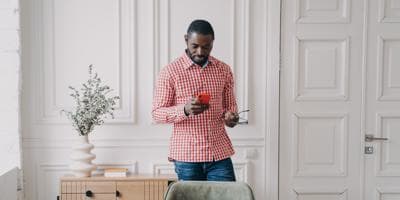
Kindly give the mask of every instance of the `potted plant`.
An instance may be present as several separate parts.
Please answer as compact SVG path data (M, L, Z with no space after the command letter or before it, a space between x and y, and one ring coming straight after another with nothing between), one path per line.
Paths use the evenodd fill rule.
M109 94L112 90L109 86L103 85L101 80L97 73L93 73L93 66L89 64L89 79L81 85L81 88L77 89L75 87L69 86L72 91L70 95L75 100L75 105L73 109L69 111L64 109L60 112L64 113L71 122L75 130L78 132L79 136L78 144L74 145L71 156L72 162L70 167L74 175L78 177L87 177L91 175L91 171L95 170L96 166L91 162L96 156L90 152L93 147L94 146L88 142L88 135L93 131L95 126L99 126L104 123L104 119L110 116L114 118L113 112L114 112L116 103L120 96L111 96Z

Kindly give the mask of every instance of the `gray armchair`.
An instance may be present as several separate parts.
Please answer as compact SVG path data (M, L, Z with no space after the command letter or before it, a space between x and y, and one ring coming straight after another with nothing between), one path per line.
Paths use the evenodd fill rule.
M204 181L178 181L170 185L165 195L164 200L254 200L254 196L252 190L249 185L243 182L226 182Z

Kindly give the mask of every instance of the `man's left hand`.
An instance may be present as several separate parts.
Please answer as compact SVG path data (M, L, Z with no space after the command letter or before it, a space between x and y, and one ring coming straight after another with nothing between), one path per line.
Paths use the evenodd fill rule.
M224 118L225 125L231 128L235 126L235 124L236 126L239 120L239 117L238 113L236 113L228 111L228 112L225 113Z

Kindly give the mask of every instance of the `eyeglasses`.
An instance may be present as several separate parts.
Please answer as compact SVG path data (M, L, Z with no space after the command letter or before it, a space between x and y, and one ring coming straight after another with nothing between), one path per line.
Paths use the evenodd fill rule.
M247 110L243 110L239 112L238 111L239 119L236 123L238 125L248 124L249 122L247 121L249 120L240 116L241 113L249 112L250 111L248 108Z

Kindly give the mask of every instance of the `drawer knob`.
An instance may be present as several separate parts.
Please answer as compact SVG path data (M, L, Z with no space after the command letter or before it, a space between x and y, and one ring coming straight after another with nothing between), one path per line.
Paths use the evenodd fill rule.
M87 192L85 193L87 197L93 197L93 195L92 191L88 190L89 191L85 191Z
M120 197L120 195L121 195L119 191L117 189L116 193L116 197Z

